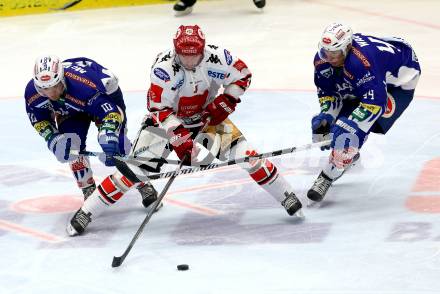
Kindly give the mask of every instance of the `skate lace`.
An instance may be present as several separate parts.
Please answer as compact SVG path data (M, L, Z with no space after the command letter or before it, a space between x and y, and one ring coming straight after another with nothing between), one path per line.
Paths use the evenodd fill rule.
M76 214L75 219L75 220L81 227L85 228L91 220L89 216L82 211L80 211Z
M295 205L298 201L296 197L294 196L289 195L289 196L285 198L282 204L284 207L288 209L289 208Z
M318 192L319 194L324 195L326 195L325 194L331 185L332 182L328 180L321 175L316 179L312 189Z
M139 188L140 193L141 191L142 199L147 199L153 197L153 193L154 189L151 185L147 184L146 183L143 187Z

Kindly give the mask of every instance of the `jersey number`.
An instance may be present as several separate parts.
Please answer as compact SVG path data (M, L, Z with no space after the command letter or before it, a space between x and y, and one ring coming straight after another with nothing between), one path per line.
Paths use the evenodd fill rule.
M113 108L111 104L106 102L106 103L101 104L101 108L106 112L111 112L109 111L113 110Z
M376 47L381 51L384 51L389 52L392 54L394 54L396 52L393 50L397 48L391 44L381 40L370 37L367 38L371 41L371 42L381 44L381 46L377 45Z

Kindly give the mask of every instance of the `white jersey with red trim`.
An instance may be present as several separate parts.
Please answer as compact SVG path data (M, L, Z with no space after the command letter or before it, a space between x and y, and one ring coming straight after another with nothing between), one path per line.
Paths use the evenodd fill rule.
M217 95L220 88L224 87L224 93L229 95L240 101L240 97L250 85L251 77L251 73L245 63L237 57L232 56L228 50L212 45L208 45L205 47L203 59L199 65L193 70L187 70L177 62L174 50L168 50L163 52L158 55L151 71L151 84L148 94L148 109L152 114L156 121L162 122L171 115L175 116L185 127L193 127L201 125L201 118L203 111L208 104L212 102Z

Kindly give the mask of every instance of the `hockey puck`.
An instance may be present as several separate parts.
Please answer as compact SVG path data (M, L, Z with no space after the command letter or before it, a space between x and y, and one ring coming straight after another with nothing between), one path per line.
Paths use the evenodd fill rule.
M177 269L180 271L185 271L189 269L189 266L186 264L179 264L178 266L177 264Z

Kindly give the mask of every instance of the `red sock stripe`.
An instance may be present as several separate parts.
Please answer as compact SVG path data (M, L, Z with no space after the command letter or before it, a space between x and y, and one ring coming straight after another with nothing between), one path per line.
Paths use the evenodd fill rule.
M97 185L99 186L97 188L100 194L105 201L111 204L115 204L113 203L117 202L108 197L104 190L103 190L101 185Z
M123 177L122 175L121 180L125 186L129 188L133 186L134 185L129 179L124 176Z
M277 171L276 167L270 162L271 161L266 160L263 166L254 172L249 175L258 183L258 184L263 185L273 178Z
M111 178L111 176L107 176L103 181L98 187L98 190L103 198L108 202L112 204L114 203L122 197L123 193L116 187Z

